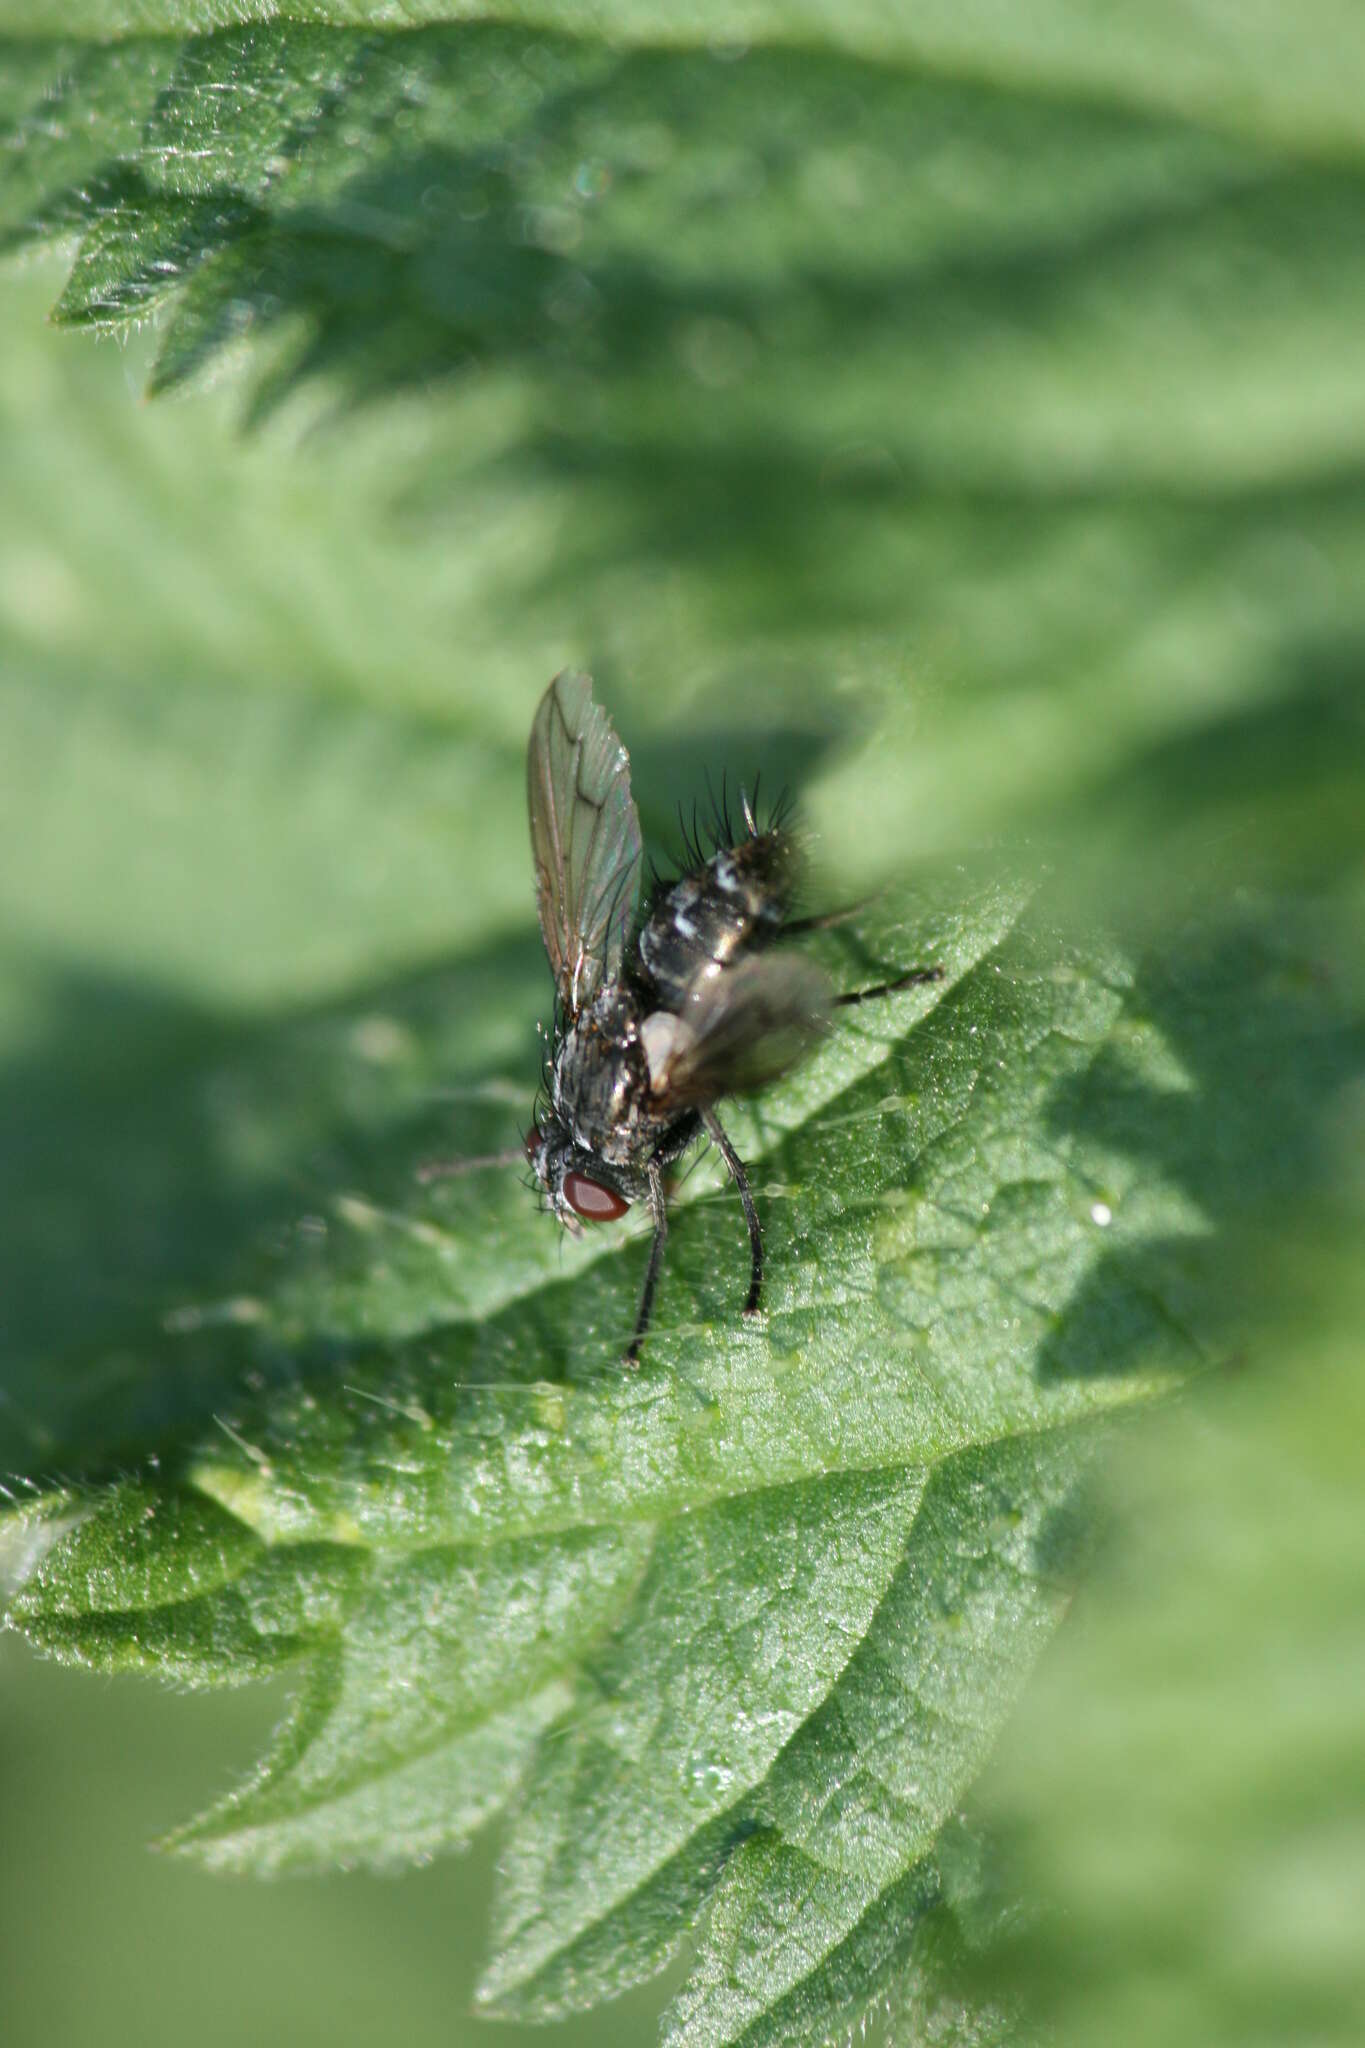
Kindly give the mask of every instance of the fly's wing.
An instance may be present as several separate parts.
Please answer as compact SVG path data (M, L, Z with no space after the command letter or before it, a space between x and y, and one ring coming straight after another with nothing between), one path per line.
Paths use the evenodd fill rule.
M831 988L824 974L812 963L796 955L765 953L746 958L704 983L676 1019L669 1044L652 1076L653 1090L672 1108L703 1107L725 1095L754 1092L798 1064L829 1028Z
M629 760L604 711L592 701L590 675L565 670L549 685L535 713L528 748L528 808L539 918L562 1009L572 1017L590 1001L605 981L618 977L635 903L641 860L641 840L637 813L630 793Z

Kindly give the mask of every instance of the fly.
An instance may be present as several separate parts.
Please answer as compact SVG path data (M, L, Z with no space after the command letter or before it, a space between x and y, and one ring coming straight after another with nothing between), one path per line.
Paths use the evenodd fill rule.
M626 1361L635 1366L649 1326L667 1235L667 1171L703 1133L715 1144L740 1195L752 1256L745 1314L758 1311L763 1283L763 1237L746 1170L715 1112L722 1098L756 1091L794 1067L827 1030L833 1008L941 977L939 967L915 968L877 987L837 997L820 968L775 943L828 920L792 918L798 871L795 840L778 816L761 828L747 795L741 792L742 834L707 857L694 845L692 867L673 882L659 885L638 914L643 846L626 753L583 672L563 671L548 687L533 718L527 761L528 809L539 921L557 992L545 1100L524 1147L548 1207L568 1229L621 1216L635 1202L648 1205L654 1236Z

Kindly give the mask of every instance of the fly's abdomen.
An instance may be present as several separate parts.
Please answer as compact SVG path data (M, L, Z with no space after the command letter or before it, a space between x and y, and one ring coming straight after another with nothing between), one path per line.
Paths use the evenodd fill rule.
M730 848L719 850L702 868L681 878L657 898L641 931L637 949L639 975L655 1005L666 1010L680 1010L692 994L744 952L758 950L775 938L788 918L795 885L795 849L789 833L770 831L753 835Z

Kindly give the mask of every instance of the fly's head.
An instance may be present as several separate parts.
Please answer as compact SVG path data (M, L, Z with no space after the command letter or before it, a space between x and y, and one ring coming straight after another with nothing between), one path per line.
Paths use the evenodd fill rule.
M581 1235L582 1223L614 1220L625 1213L631 1200L623 1190L617 1173L597 1155L578 1144L568 1124L554 1107L548 1107L537 1119L526 1139L527 1155L547 1206L574 1235Z

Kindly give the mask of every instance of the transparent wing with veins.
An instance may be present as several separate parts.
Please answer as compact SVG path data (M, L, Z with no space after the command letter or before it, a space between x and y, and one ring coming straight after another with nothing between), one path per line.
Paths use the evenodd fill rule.
M753 1092L781 1076L801 1061L828 1030L833 997L828 980L818 967L797 955L767 953L746 959L704 981L676 1017L646 1020L645 1038L653 1091L672 1108L705 1108L723 1096Z
M604 711L593 702L588 674L566 670L557 675L542 697L532 725L527 760L528 808L540 925L564 1013L572 1018L592 1000L602 985L619 977L634 910L642 858L639 822L630 791L629 760Z

